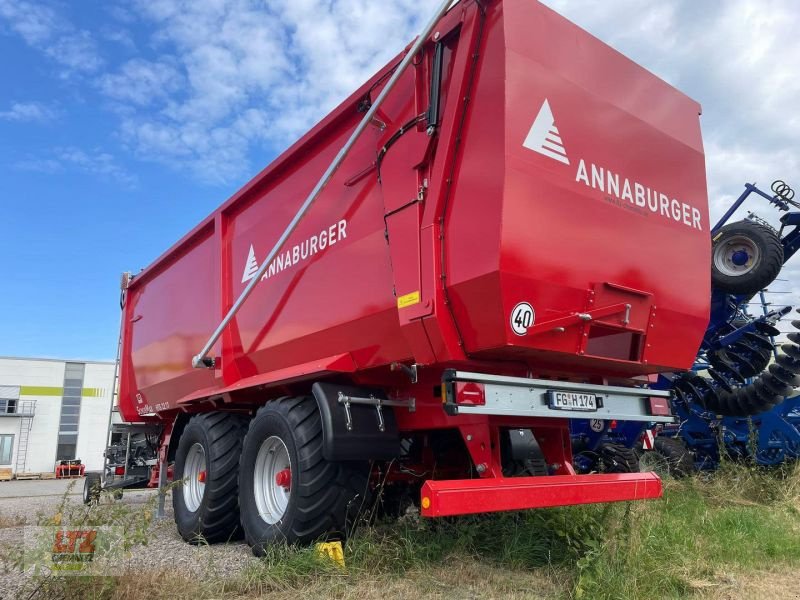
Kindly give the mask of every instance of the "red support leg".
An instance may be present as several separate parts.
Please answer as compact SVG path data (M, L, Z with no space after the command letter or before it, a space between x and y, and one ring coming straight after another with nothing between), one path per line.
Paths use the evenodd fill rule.
M463 440L478 473L481 478L502 477L502 470L499 437L499 427L489 424L488 420L484 423L458 426Z

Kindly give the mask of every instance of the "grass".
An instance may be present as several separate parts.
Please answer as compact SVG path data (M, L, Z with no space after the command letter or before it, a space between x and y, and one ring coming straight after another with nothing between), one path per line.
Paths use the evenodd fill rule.
M563 598L612 599L708 597L741 598L800 595L797 577L790 576L800 567L800 466L771 470L727 464L716 473L665 482L665 497L659 501L582 506L436 521L409 519L359 529L345 548L346 570L318 556L313 548L296 549L276 546L264 559L232 577L190 580L170 572L150 572L105 579L70 578L58 592L65 598L156 599L163 598L327 597L365 600L399 597L481 598Z

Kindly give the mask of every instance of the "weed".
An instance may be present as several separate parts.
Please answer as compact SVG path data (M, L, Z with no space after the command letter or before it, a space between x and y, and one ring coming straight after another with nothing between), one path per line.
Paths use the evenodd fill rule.
M103 578L75 577L48 580L40 589L40 598L83 598L118 600L175 598L310 597L357 598L361 600L418 596L456 597L562 597L588 599L681 598L731 584L733 572L757 586L758 575L768 569L796 569L800 561L800 466L767 469L726 461L718 472L677 480L665 480L665 497L657 501L577 506L522 512L433 520L408 517L392 522L379 522L357 529L345 545L346 568L342 569L310 548L269 547L266 556L235 574L219 575L209 563L206 578L191 578L176 572L154 571ZM63 502L55 514L41 517L40 522L82 522L126 526L134 543L146 542L152 506L136 507L102 502L94 507L75 507Z

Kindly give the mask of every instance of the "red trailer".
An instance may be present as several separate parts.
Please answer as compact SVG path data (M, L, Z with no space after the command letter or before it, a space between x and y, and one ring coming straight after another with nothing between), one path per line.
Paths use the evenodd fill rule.
M385 493L412 489L424 517L659 497L661 482L653 473L576 475L571 465L569 418L671 421L667 394L648 389L648 375L690 368L708 320L710 244L703 148L696 102L538 2L463 0L450 9L434 26L199 225L125 286L119 410L127 421L162 421L162 459L174 462L175 478L185 482L172 492L176 521L184 539L227 540L240 526L256 552L272 541L306 542L342 531L379 486ZM286 229L324 171L366 113L370 121L313 204L293 228ZM194 357L232 306L236 308L208 356ZM287 230L292 232L267 264L262 259ZM373 103L390 80L396 83L378 109ZM236 302L249 284L253 290L246 302Z

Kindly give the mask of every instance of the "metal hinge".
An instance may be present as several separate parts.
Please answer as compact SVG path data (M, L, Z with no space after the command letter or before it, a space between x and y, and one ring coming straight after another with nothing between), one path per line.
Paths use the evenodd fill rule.
M417 197L417 201L422 202L424 202L426 191L427 193L428 186L428 182L427 178L425 179L424 179L422 184L419 188Z

